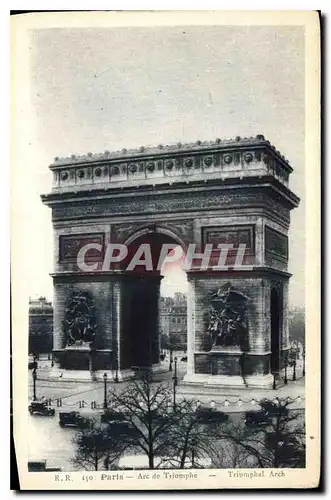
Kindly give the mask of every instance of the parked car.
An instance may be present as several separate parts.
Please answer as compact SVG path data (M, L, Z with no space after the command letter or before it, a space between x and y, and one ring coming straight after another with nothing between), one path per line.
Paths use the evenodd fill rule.
M126 414L121 412L116 413L108 410L105 410L103 414L101 416L101 422L104 423L120 422L124 422L128 420Z
M40 459L36 460L32 460L28 461L28 471L31 472L50 472L61 471L61 467L50 467L47 465L47 461L44 459Z
M85 428L89 426L89 422L87 418L83 417L79 412L75 411L70 411L72 412L61 412L59 415L59 425L62 427L76 427Z
M55 414L55 409L53 408L49 408L44 401L32 401L29 406L28 409L31 415L35 414L49 416L54 416Z
M28 461L28 471L31 472L45 472L46 470L46 460L42 459L43 460L34 460Z
M270 415L265 412L261 411L247 411L245 415L245 424L248 426L265 426L270 424Z
M227 422L229 419L229 415L221 411L212 408L206 407L199 407L197 410L198 418L205 423L218 423Z

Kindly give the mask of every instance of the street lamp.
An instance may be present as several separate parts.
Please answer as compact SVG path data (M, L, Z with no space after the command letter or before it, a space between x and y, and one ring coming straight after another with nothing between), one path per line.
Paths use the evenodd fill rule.
M36 384L37 374L36 367L36 363L35 361L35 365L32 372L33 382L33 400L34 402L37 398L36 395Z
M284 357L284 363L285 361L284 370L284 384L286 385L288 384L287 371L288 361L287 356L287 352Z
M303 378L305 375L305 350L304 348L302 353L303 359Z
M169 366L169 371L173 371L172 370L173 357L172 346L169 346L169 353L170 357Z
M107 373L104 373L103 377L104 379L104 399L103 408L106 409L107 409Z
M273 373L273 385L272 389L275 390L276 390L276 379L277 373L275 370Z
M116 352L115 369L115 377L114 382L117 383L119 382L118 375L118 351L116 348Z
M177 357L175 357L174 360L174 368L173 385L173 409L175 412L176 408L176 389L178 381L177 374Z
M295 381L296 381L296 354L293 360L293 375L292 380Z

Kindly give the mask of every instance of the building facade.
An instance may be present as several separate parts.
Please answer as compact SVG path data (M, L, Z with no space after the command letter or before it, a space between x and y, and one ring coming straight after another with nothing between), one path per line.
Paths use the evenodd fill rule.
M180 350L187 351L187 296L182 293L175 293L174 297L161 297L160 300L159 312L160 318L160 327L161 341L164 340L165 345L173 345L176 350Z
M51 302L44 297L40 297L37 299L29 299L29 353L38 355L44 353L51 354L53 347L53 307Z

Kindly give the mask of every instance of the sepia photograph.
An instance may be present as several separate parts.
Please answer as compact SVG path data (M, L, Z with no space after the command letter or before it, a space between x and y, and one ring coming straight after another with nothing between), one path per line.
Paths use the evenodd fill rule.
M318 13L313 11L227 12L99 12L27 13L11 18L12 108L12 293L13 435L21 489L173 490L239 488L317 488L320 470L320 428L319 207L320 158L319 114L320 42Z

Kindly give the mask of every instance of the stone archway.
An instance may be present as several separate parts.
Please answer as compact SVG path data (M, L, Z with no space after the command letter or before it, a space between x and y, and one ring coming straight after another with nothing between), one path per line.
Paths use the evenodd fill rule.
M153 259L157 259L157 250L162 242L172 242L181 246L194 244L197 253L203 253L208 246L231 245L226 266L218 268L219 256L215 251L206 269L194 265L187 273L188 283L187 318L188 360L185 382L191 383L238 386L243 384L242 371L248 386L266 387L272 385L270 366L270 347L273 342L272 368L279 368L279 358L288 347L287 313L289 273L288 268L288 234L291 210L298 206L299 198L289 189L290 163L261 135L251 138L240 138L145 148L94 155L72 156L68 158L57 158L50 167L54 181L51 193L42 196L42 201L51 208L54 231L54 360L66 377L65 366L73 366L72 359L85 359L92 346L69 345L63 324L68 300L72 294L88 293L95 306L95 331L90 332L93 338L93 365L98 377L102 377L105 370L124 376L133 364L158 364L157 315L145 311L155 310L161 278L159 273L127 269L123 262L115 268L104 270L102 266L105 248L114 243L128 245L130 255L141 241L150 241L153 249ZM93 245L87 270L78 267L77 254L88 245ZM270 293L274 284L282 282L282 304L274 298L271 315ZM245 311L233 299L233 289L239 297L246 296ZM211 308L216 293L225 306ZM238 268L236 257L241 246L246 249ZM240 329L245 333L246 346L236 339L241 336ZM213 346L211 331L222 340ZM232 291L231 300L225 297L224 287ZM243 352L245 356L244 371L239 367ZM271 331L280 333L271 339Z
M120 334L121 342L120 365L123 370L139 367L143 368L157 366L159 362L160 351L159 318L160 287L162 278L161 271L163 261L160 255L163 245L180 246L185 251L185 244L169 230L155 226L153 230L146 228L131 235L126 239L125 244L128 248L128 256L123 262L123 269L126 269L129 263L139 247L143 245L148 245L151 251L153 270L149 270L144 266L137 266L131 271L123 271L122 280L122 326Z

